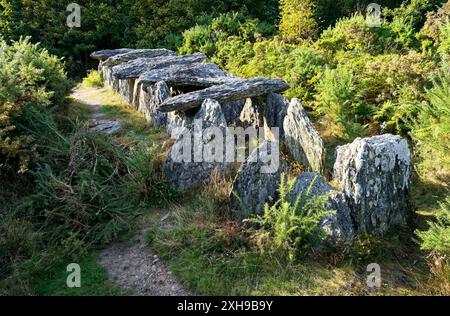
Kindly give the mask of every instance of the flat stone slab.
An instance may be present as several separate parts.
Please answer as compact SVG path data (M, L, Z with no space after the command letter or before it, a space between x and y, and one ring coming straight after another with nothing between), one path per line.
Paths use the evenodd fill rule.
M269 94L271 92L280 92L289 89L290 87L286 82L280 79L275 79L255 78L253 79L237 79L225 84L214 86L201 90L176 96L167 100L161 104L158 110L162 112L181 111L185 111L199 107L205 99L213 99L221 103L225 103L242 99L260 96Z
M113 67L113 74L116 78L121 79L137 78L146 72L153 70L165 68L174 65L190 64L195 63L203 62L207 57L204 53L196 53L191 55L173 56L171 55L167 56L163 56L152 58L138 58L125 63L120 64Z
M95 125L90 128L90 131L95 133L98 132L104 133L108 135L110 135L120 130L122 124L118 121L104 120L99 120L95 122Z
M89 56L92 58L98 60L103 61L113 56L126 53L133 51L133 49L127 48L122 48L120 49L110 49L102 50L94 52Z
M174 56L177 54L171 50L165 49L137 49L125 53L119 54L112 56L103 62L103 66L111 66L116 65L130 61L139 58L153 58L163 56Z
M238 77L225 73L216 65L212 63L195 63L193 64L182 64L180 65L176 64L165 68L152 70L144 73L139 78L141 82L152 84L156 82L162 81L166 82L169 86L175 87L184 86L190 86L209 87L213 85L219 85L226 84L232 81L239 79Z

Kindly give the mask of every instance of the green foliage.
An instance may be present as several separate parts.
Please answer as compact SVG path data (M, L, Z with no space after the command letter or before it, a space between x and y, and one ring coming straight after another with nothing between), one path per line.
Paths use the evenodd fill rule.
M419 169L424 176L432 174L434 177L441 178L445 181L448 181L448 177L450 173L450 158L448 154L450 150L450 76L447 72L449 70L444 70L444 74L435 83L434 87L426 92L426 102L420 103L416 105L418 113L417 117L411 119L411 135L417 144L417 151L421 161L419 165Z
M206 21L207 24L197 25L183 32L183 43L179 50L180 54L191 54L199 51L211 56L216 55L221 56L225 55L223 51L229 47L228 43L233 40L241 42L232 45L245 45L246 42L251 42L264 35L272 34L273 30L268 24L262 23L257 19L249 19L241 13L235 12L229 12L231 13L221 14L215 18Z
M180 54L191 54L195 52L201 52L207 55L212 55L215 50L215 45L211 37L211 27L207 25L197 25L183 32L183 44L179 50Z
M57 0L30 1L26 0L0 0L0 33L8 40L18 40L20 36L31 36L33 42L40 42L53 54L65 58L66 69L72 77L81 77L96 63L88 57L92 51L112 47L124 47L135 42L135 36L132 30L134 17L130 15L130 8L134 1L128 0L113 1L107 0L81 0L76 2L81 6L81 28L69 28L66 24L66 19L69 14L66 9L68 2Z
M295 198L292 203L291 196L295 181L285 185L284 175L282 174L279 189L279 199L271 206L265 203L263 215L249 220L250 222L258 224L261 228L255 234L257 239L260 235L269 234L269 246L276 251L280 250L286 251L290 259L294 259L304 247L312 245L324 238L324 233L319 227L320 219L333 212L326 210L326 201L324 197L310 197L311 188L315 180L311 184L309 188L304 192L300 192Z
M365 105L361 99L355 79L352 71L345 68L339 68L337 69L326 69L323 77L317 88L317 108L320 113L329 115L334 123L341 127L345 134L340 137L351 140L359 136L363 136L366 132L366 127L361 124L362 119L360 117L366 112Z
M448 258L450 257L450 198L447 198L444 202L440 203L441 208L440 212L436 216L436 221L428 221L429 229L426 231L416 231L417 236L421 239L421 249L435 252Z
M336 25L332 27L331 26L322 33L316 44L318 47L334 53L338 51L347 51L364 52L374 54L382 52L385 47L388 35L386 33L389 31L383 26L379 28L369 27L364 16L359 14L356 14L349 18L343 18L337 21Z
M440 39L439 44L437 50L440 55L442 60L444 64L449 65L450 65L450 21L448 18L445 23L440 26Z
M36 160L39 154L36 144L43 134L31 135L29 131L37 126L38 122L34 122L31 112L40 112L45 118L46 123L55 129L55 124L50 116L49 111L63 103L66 94L69 90L70 85L65 75L61 61L56 57L51 55L37 44L31 44L28 38L8 45L4 41L0 41L0 158L1 164L10 164L14 169L24 171L28 165Z
M302 39L313 38L318 35L318 24L317 24L315 11L316 7L315 1L309 0L281 0L280 3L281 19L279 28L281 36L289 42L298 42Z
M101 75L98 71L94 70L89 70L88 73L87 77L83 78L83 85L87 87L102 87L103 85L103 80Z

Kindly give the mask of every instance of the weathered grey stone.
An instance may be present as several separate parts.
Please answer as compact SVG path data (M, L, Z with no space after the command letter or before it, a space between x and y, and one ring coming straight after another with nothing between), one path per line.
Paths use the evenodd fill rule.
M191 129L192 123L195 115L191 115L190 113L184 112L168 112L167 115L166 131L173 139L177 139L183 127L184 128ZM160 112L163 114L165 113Z
M153 83L159 81L164 81L171 87L187 86L208 87L215 85L225 84L237 79L237 77L224 73L218 66L212 63L191 63L189 64L176 64L168 66L164 68L151 70L142 74L139 78L142 82L149 83Z
M190 133L178 133L176 142L170 150L164 166L165 175L168 182L175 190L185 190L197 187L208 181L215 169L224 176L232 167L232 163L225 162L225 152L221 153L219 159L208 159L206 153L209 152L208 146L211 146L213 141L220 140L224 145L224 139L216 139L220 135L213 133L208 133L207 128L216 127L219 134L223 135L226 128L226 121L221 109L220 105L217 101L206 99L194 118L194 125L189 129ZM188 159L181 159L185 153L184 149L188 149ZM183 148L187 138L190 146ZM201 126L196 124L201 121ZM223 146L224 151L226 146Z
M343 191L352 213L358 232L364 232L385 233L391 226L404 223L410 206L411 154L406 140L390 134L361 139L357 138L353 143L337 147L336 152L336 159L334 167L334 177Z
M263 113L264 121L265 135L266 139L274 140L278 137L279 142L284 142L284 128L283 126L285 117L286 117L289 103L288 99L281 95L276 93L268 93L266 102ZM271 131L271 128L278 128L278 136L274 135Z
M136 49L120 54L116 54L110 57L104 61L104 66L111 66L116 65L130 61L139 58L153 58L163 56L174 56L177 54L171 50L165 49Z
M99 70L102 75L104 83L105 86L112 90L117 91L119 87L118 82L119 84L118 79L114 78L112 74L112 67L104 65L101 61L99 65Z
M241 124L245 127L253 126L254 127L264 127L264 110L263 106L251 98L247 98L240 114L240 120Z
M133 95L135 87L134 88L136 80L134 79L119 79L118 82L118 93L122 98L122 99L130 105L134 104L133 103Z
M283 111L280 109L282 102L275 102L273 96L271 97L267 96L267 98L247 98L240 115L240 125L246 128L250 126L255 128L259 131L263 131L264 139L271 141L283 142L283 128L279 128L283 121ZM275 97L279 100L284 99L281 95L269 93L271 95L279 96L282 98ZM273 128L277 128L279 130L274 134ZM267 99L271 99L269 104ZM269 109L270 105L274 108Z
M222 109L222 110L226 119L228 127L229 126L239 126L241 125L240 116L246 102L246 100L238 100L230 102L226 103L221 103Z
M115 133L121 129L121 124L119 121L103 120L96 120L94 125L90 127L90 131L95 133L99 132L104 134L111 135Z
M137 78L141 75L148 71L165 68L170 66L188 64L197 63L201 62L205 60L207 56L201 53L196 53L191 55L173 56L171 55L167 56L163 56L152 58L139 58L132 60L128 62L117 65L113 68L113 75L120 79Z
M166 83L162 81L152 85L143 83L138 80L136 81L135 88L133 103L134 107L148 120L155 126L160 127L166 125L167 121L167 114L160 112L156 110L157 106L163 102L166 99L170 97L170 90Z
M319 134L312 124L302 106L297 99L292 99L288 107L287 114L284 120L284 124L285 141L288 149L294 158L307 167L314 171L322 173L324 169L324 146L323 141Z
M296 180L289 198L291 203L293 203L301 193L305 198L322 197L326 198L327 208L336 212L325 216L321 219L320 227L328 234L331 241L338 242L346 242L352 241L355 235L354 226L351 216L351 211L347 203L343 194L339 192L325 181L318 173L306 172L300 175Z
M234 80L226 84L214 86L204 89L176 96L165 101L158 109L163 112L180 111L184 111L196 108L206 99L210 98L216 100L220 103L225 103L252 97L266 95L271 92L278 92L283 91L289 88L289 85L280 79L273 79L256 78L252 79L248 79Z
M127 48L123 48L119 49L110 49L102 50L94 52L89 56L92 58L101 61L103 61L107 59L116 55L127 53L133 51L133 49Z
M250 154L246 162L242 164L234 180L232 190L230 194L228 207L230 216L237 220L242 220L257 214L263 214L264 204L275 202L277 195L277 190L279 186L281 174L286 168L286 164L279 155L280 160L278 168L272 172L265 172L262 167L267 167L267 162L263 162L262 157L266 157L273 153L277 156L278 144L270 141L265 141Z

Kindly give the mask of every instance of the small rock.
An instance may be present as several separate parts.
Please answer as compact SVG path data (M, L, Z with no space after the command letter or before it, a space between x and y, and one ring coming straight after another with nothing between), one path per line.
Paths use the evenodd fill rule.
M322 196L326 197L328 209L336 212L325 216L320 223L320 227L329 234L331 241L340 242L349 242L353 240L355 234L354 229L354 225L351 216L351 212L343 194L339 192L326 182L318 173L308 172L303 172L296 180L290 196L290 202L294 203L299 194L304 194L305 198L314 197L318 197Z

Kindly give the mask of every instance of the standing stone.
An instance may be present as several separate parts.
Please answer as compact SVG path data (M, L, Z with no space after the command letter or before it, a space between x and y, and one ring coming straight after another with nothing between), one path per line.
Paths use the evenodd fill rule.
M261 145L252 152L245 163L242 164L234 180L232 190L229 197L229 213L231 217L237 220L242 220L257 214L263 214L265 202L271 204L276 201L280 180L281 174L286 168L286 164L279 155L278 144L268 141L264 141ZM270 172L264 169L268 164L263 157L268 157L271 155L278 155L279 165L277 169Z
M183 128L191 129L194 118L195 115L191 115L190 113L182 112L168 112L167 115L166 131L168 135L170 135L172 139L177 139L179 135L181 130L183 130Z
M353 222L351 216L351 212L343 194L339 192L325 181L318 173L310 172L303 172L296 180L289 198L291 203L294 203L297 197L301 194L306 198L319 197L323 197L326 199L327 209L336 212L325 216L321 219L320 226L329 236L329 239L334 242L349 242L353 240L355 234Z
M289 102L287 98L279 94L275 93L268 93L266 104L264 108L264 112L265 128L266 139L274 139L275 137L270 130L272 128L278 128L279 132L279 141L283 143L284 137L284 127L283 127L285 116L286 118Z
M227 126L240 126L240 116L246 102L245 100L239 100L230 102L226 103L221 103L223 113L227 122Z
M185 129L185 133L176 133L177 137L176 143L172 147L166 160L164 168L166 178L171 187L177 190L185 190L197 187L203 184L209 180L214 170L217 170L222 176L231 170L233 163L225 162L225 139L226 121L219 103L214 100L207 99L203 103L200 109L196 114L194 118L194 123L190 127ZM220 142L221 148L213 147ZM182 159L186 152L188 160ZM209 128L215 128L215 132L210 132ZM223 152L216 152L220 148ZM214 154L219 153L217 159ZM190 144L186 148L184 144ZM201 126L197 124L201 123Z
M372 232L381 234L386 232L391 226L401 224L405 222L410 205L411 156L406 139L389 134L362 139L358 137L353 143L337 147L336 152L336 161L334 167L334 178L342 189L349 204L358 232Z
M324 169L324 146L323 141L319 134L311 122L302 106L297 99L292 99L289 105L286 116L284 120L284 129L286 145L292 156L306 167L318 172L322 173Z
M247 127L251 126L256 127L264 127L264 110L263 105L258 103L255 99L247 98L243 107L240 114L240 121L243 127Z
M111 66L105 66L102 61L99 64L99 71L103 77L104 85L110 89L116 91L118 91L119 86L118 85L118 81L113 75Z
M156 108L166 99L170 97L170 89L164 81L158 82L155 84L147 84L143 83L138 80L135 85L135 90L133 100L133 106L148 120L155 126L158 127L165 126L167 122L167 114L157 111Z
M130 105L134 104L133 103L133 93L135 88L135 84L136 80L134 79L119 79L118 82L118 92L122 99Z

